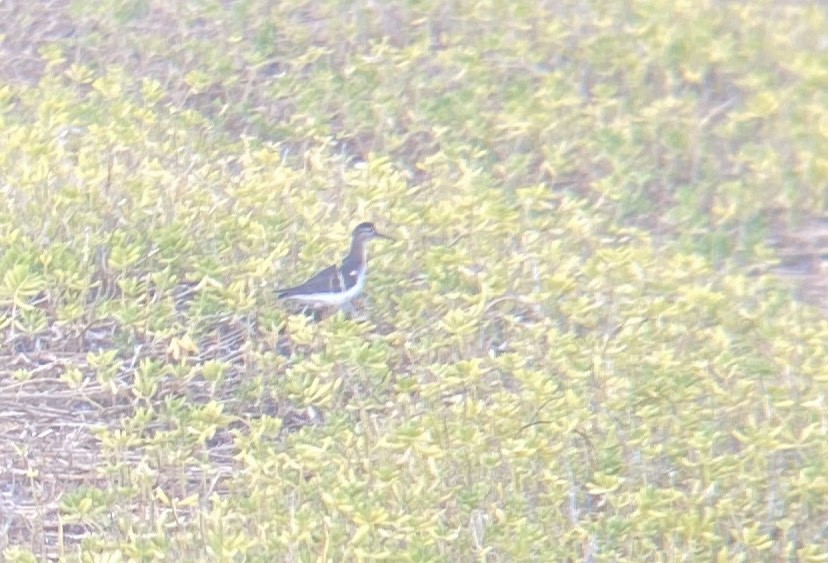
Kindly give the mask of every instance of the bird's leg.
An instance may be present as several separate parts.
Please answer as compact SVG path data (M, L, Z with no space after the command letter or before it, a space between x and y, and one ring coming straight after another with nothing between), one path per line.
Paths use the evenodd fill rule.
M348 318L352 318L353 317L357 314L356 310L351 302L349 301L342 305L342 309Z

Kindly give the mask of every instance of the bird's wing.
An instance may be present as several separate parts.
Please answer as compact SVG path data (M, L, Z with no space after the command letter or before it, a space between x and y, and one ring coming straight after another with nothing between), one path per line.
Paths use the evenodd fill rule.
M349 289L354 286L357 282L359 274L359 266L356 260L353 260L350 255L343 260L341 268L341 272L345 287L345 289Z
M338 269L335 265L332 265L318 273L303 283L294 287L278 290L277 294L279 298L284 298L299 295L330 292L339 292L343 290L341 280Z

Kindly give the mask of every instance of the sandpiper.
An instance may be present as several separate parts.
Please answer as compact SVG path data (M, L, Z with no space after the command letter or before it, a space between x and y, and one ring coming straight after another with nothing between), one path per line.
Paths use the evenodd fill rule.
M316 308L333 306L353 312L351 301L364 291L367 269L367 242L375 238L394 239L377 231L371 222L363 222L353 230L350 251L342 261L341 266L332 265L318 273L300 285L294 287L278 290L277 296L281 299L295 301Z

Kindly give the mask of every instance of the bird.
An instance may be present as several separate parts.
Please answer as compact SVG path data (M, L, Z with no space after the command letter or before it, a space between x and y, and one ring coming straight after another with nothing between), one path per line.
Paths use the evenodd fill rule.
M277 297L282 300L291 300L313 308L336 307L353 313L352 300L362 293L365 287L367 270L367 241L378 238L389 240L395 240L390 236L380 233L371 222L363 222L353 229L350 251L343 259L340 266L332 265L319 272L301 284L296 286L277 290Z

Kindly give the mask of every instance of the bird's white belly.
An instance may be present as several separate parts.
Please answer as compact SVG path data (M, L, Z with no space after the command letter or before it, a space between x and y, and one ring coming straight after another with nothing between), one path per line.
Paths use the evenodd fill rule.
M357 280L355 285L343 292L328 292L289 296L288 299L303 303L327 306L335 306L339 307L349 302L357 296L364 290L366 279L366 271L364 270L358 273Z

